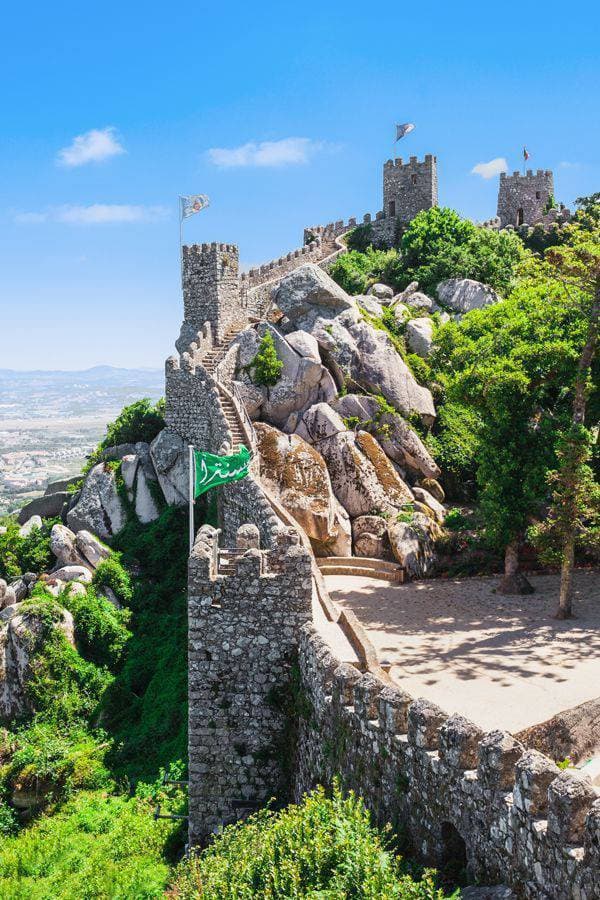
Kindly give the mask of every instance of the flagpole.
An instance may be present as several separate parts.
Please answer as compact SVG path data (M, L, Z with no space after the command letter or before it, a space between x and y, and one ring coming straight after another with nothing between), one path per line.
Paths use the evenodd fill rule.
M195 535L194 522L194 506L195 500L194 496L195 484L195 474L194 449L192 444L188 445L189 453L189 543L190 555L193 549Z
M180 274L181 284L183 288L183 220L182 201L183 197L179 196L179 245L180 267Z

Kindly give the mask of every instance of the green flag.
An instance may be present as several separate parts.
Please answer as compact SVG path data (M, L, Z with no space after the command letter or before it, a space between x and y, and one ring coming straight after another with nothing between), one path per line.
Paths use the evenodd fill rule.
M194 450L194 499L214 487L233 481L241 480L248 475L251 458L251 454L245 446L241 446L238 453L225 456L219 456L203 451Z

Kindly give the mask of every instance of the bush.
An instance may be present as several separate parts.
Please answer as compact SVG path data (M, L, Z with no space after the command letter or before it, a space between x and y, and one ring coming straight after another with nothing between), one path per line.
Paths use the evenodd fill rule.
M434 207L418 214L410 223L401 240L402 287L416 279L421 290L434 297L438 283L449 278L471 278L488 284L501 293L507 293L513 283L516 268L525 256L522 243L516 234L506 231L500 232L476 226L449 208Z
M34 528L25 536L21 536L19 526L16 522L11 521L6 525L7 531L0 535L0 577L6 579L14 579L28 571L39 573L51 567L54 559L50 549L50 534L52 525L60 519L49 519L44 521L42 528Z
M172 892L176 900L224 900L245 897L261 897L273 900L292 900L311 897L398 898L432 900L443 897L443 893L435 887L432 873L427 871L419 881L411 877L402 861L388 848L386 836L371 826L369 815L362 802L351 794L345 798L336 785L332 799L327 799L322 787L305 797L301 805L293 805L278 813L262 811L242 823L227 827L208 848L180 865Z
M267 330L262 339L257 353L249 367L254 369L254 379L256 384L268 386L274 386L279 380L284 363L278 358L273 338L271 332Z
M132 598L132 589L131 580L128 573L120 562L121 558L119 554L113 553L99 563L93 575L92 584L99 589L106 587L111 589L114 593L119 601L124 605L129 605Z
M60 602L73 614L78 648L87 659L98 665L113 669L121 657L127 642L131 635L126 627L131 615L129 609L118 609L104 597L97 594L92 586L85 595L73 594L67 589L60 597Z
M368 246L363 252L352 250L340 256L330 267L329 274L346 292L352 295L365 294L371 284L381 281L397 289L401 275L400 257L396 250L378 250Z
M165 426L164 413L165 403L163 398L154 405L149 398L143 398L123 408L114 422L107 424L107 434L90 456L84 470L84 474L100 460L103 451L120 444L142 442L150 443Z
M163 897L170 867L164 857L164 845L179 826L168 820L153 820L151 804L138 798L109 797L102 791L82 791L64 805L52 816L43 816L28 829L13 837L5 837L0 847L0 896L14 900L28 900L34 898L59 898L66 900L129 898L140 900Z
M13 750L10 761L3 774L9 787L32 792L39 795L41 804L67 796L73 789L108 787L112 782L103 762L106 743L100 743L83 726L70 726L66 729L57 729L56 724L37 720L30 726L20 729L13 737Z

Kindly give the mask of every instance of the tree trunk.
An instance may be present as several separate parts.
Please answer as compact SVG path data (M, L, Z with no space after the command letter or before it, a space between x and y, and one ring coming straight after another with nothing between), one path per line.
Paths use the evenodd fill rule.
M600 283L597 283L589 319L587 338L578 363L578 369L575 383L572 413L572 422L574 426L583 425L585 421L587 398L587 381L595 356L597 345L600 314ZM576 535L575 514L571 518L573 525L564 535L563 541L560 591L558 608L554 618L561 619L572 618L572 598L571 594L572 576L575 558L575 541ZM568 479L570 473L565 473Z
M564 543L562 552L563 556L561 570L561 576L559 600L559 605L554 618L561 620L573 618L571 594L572 574L574 565L575 551L575 536L573 532Z
M519 595L530 594L534 592L534 588L525 576L520 572L519 559L519 540L514 540L506 546L505 553L505 563L504 576L497 592L504 594L515 594Z

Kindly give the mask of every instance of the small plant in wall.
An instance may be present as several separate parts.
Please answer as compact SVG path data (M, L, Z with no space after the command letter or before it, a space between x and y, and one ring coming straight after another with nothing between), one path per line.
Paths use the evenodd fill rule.
M283 362L278 358L276 348L271 334L268 330L263 337L259 346L258 351L251 364L250 368L254 370L254 379L256 384L268 386L274 386L279 379L283 368Z

